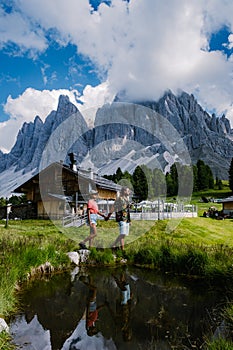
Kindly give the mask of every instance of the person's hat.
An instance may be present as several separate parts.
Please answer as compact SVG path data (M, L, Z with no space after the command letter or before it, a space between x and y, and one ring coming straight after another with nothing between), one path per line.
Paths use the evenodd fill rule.
M90 190L89 194L91 195L98 194L98 191L96 190Z

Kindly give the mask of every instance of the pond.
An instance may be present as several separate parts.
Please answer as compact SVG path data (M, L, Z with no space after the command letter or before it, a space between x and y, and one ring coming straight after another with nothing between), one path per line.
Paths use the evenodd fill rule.
M154 271L123 266L119 268L76 268L72 271L54 275L49 278L30 281L24 285L20 294L20 312L10 320L10 330L15 343L19 345L20 349L35 350L118 350L137 349L149 350L188 349L194 348L201 349L207 336L211 336L221 321L221 310L225 306L231 295L224 290L218 289L193 280L183 280L167 275L161 275Z

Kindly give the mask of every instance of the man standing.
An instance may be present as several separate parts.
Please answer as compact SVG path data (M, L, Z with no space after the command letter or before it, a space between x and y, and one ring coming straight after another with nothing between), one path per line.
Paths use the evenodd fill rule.
M118 222L119 228L119 234L118 236L112 245L113 248L117 246L119 242L120 243L121 249L124 250L124 242L125 236L129 235L130 216L129 207L129 197L130 191L128 187L122 187L121 192L120 190L120 195L115 201L113 206L113 210L108 214L107 218L109 219L113 212L114 210L116 214L116 221Z

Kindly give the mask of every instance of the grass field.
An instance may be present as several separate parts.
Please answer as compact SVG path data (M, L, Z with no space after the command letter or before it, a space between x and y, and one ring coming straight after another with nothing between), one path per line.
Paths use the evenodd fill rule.
M147 233L150 236L154 236L154 240L169 239L175 240L178 242L201 245L226 245L233 248L233 219L217 220L210 218L198 217L196 218L189 218L154 221L132 221L130 227L130 235L125 239L125 243L128 244L134 242L140 238L148 239L148 235L144 235ZM109 248L119 233L116 222L105 222L101 220L98 222L97 231L97 237L95 238L94 245L100 248ZM79 228L71 228L64 230L64 234L69 238L74 240L77 244L87 236L89 232L89 227L85 225ZM171 231L167 229L171 227L175 229Z

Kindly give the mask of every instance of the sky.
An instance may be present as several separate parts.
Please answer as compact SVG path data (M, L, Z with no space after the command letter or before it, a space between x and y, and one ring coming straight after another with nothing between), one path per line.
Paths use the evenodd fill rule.
M33 121L38 114L43 122L52 109L56 111L59 95L68 95L70 99L81 111L111 101L116 93L124 91L129 100L148 99L157 100L169 89L176 94L183 90L194 95L204 109L219 116L224 113L230 121L233 129L233 0L112 0L106 1L90 0L1 0L0 5L0 151L7 153L15 143L17 134L23 123Z

